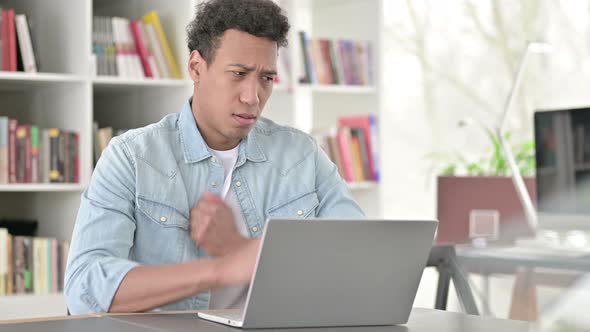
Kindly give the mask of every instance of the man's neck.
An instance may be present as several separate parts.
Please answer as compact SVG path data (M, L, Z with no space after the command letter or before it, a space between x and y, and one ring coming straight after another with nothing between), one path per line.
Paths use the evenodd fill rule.
M218 143L219 144L212 143L204 137L203 137L208 147L214 150L219 151L228 151L233 149L237 147L241 141L234 142Z
M236 147L240 144L241 140L227 140L222 137L219 137L219 139L215 139L215 130L210 128L210 130L198 124L201 123L197 117L198 113L191 99L190 102L193 115L196 124L201 136L205 142L208 147L214 150L221 151L226 151L231 150ZM222 135L217 135L218 136Z

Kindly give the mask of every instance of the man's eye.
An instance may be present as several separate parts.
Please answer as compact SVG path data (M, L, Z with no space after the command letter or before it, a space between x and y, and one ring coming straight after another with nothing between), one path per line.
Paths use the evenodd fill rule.
M246 73L247 72L239 71L232 71L233 74L237 76L244 76Z
M274 81L274 77L272 76L263 76L263 80L270 81Z

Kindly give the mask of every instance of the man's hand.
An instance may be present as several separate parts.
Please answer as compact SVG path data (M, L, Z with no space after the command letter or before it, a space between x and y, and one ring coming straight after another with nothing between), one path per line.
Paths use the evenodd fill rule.
M248 284L251 280L253 274L261 240L259 239L249 239L246 244L241 247L238 251L235 251L219 259L212 260L216 270L216 284L220 287L228 287Z
M190 227L191 237L197 246L203 248L208 255L214 257L224 256L235 251L247 243L248 239L241 236L236 227L233 214L231 210L220 197L210 193L204 193L201 199L191 211L190 219L191 225Z

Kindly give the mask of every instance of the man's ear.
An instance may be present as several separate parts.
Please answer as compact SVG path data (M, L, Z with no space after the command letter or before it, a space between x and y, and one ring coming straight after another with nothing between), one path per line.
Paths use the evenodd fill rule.
M202 72L206 67L206 62L202 57L199 51L193 50L190 54L188 65L188 69L191 79L195 84L199 82Z

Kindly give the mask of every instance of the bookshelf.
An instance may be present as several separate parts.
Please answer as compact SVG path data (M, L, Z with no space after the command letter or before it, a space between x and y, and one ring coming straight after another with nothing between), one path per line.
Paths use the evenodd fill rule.
M97 121L100 127L134 128L158 121L166 114L178 112L192 92L192 83L185 72L188 57L185 28L194 15L195 6L198 0L176 0L173 7L168 0L0 0L0 7L15 9L17 13L26 13L32 23L32 36L40 66L40 73L0 72L0 114L43 127L53 127L80 132L80 184L0 184L0 210L3 217L34 219L39 221L38 235L66 240L70 238L79 205L81 193L88 184L92 173L93 159L92 124ZM305 131L334 125L340 116L362 114L379 114L381 110L381 85L379 77L381 34L381 0L277 0L286 10L290 17L292 28L289 38L290 80L275 85L273 94L266 106L264 115L279 123L290 125ZM151 10L157 11L172 52L183 76L181 80L167 79L125 79L114 77L96 76L92 74L92 16L118 16L135 20ZM341 38L371 41L373 48L376 83L370 86L323 85L298 83L302 72L301 52L297 32L304 29L310 37ZM0 319L36 317L65 314L65 302L62 294L18 295L0 297ZM349 188L369 216L376 217L381 216L381 186L375 182L349 183ZM350 25L350 17L355 17L359 24Z
M284 0L280 3L288 12L292 26L289 38L289 54L291 66L291 83L293 90L288 101L283 95L277 103L271 102L266 109L266 115L280 122L287 123L308 133L315 129L327 128L335 125L339 117L352 115L373 114L379 117L382 105L380 93L381 89L381 81L378 74L381 61L380 51L381 47L382 7L381 0ZM372 47L374 82L370 85L354 85L307 83L299 83L299 78L305 76L305 67L302 58L302 49L298 32L303 30L309 38L323 38L333 40L345 39L370 42ZM360 182L347 185L369 217L381 217L381 188L377 182ZM279 109L286 109L290 111L276 116ZM353 16L359 24L349 24ZM379 154L383 151L383 144L379 144L381 150Z

